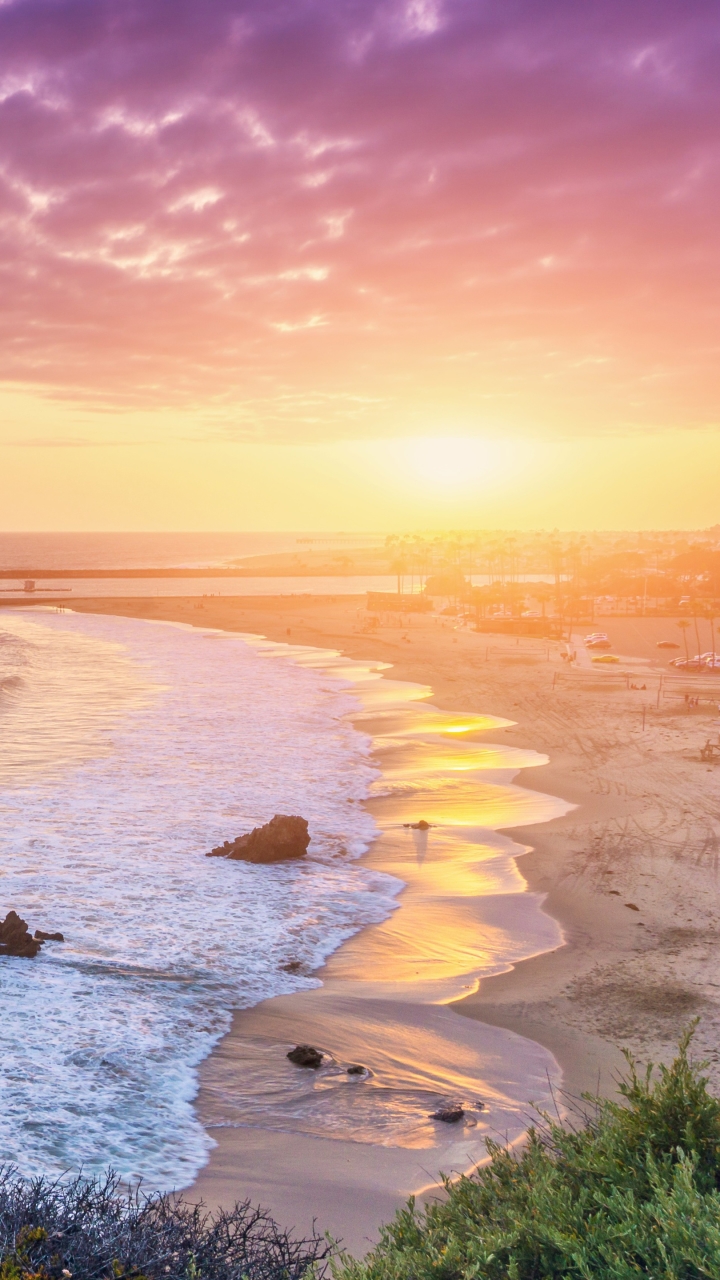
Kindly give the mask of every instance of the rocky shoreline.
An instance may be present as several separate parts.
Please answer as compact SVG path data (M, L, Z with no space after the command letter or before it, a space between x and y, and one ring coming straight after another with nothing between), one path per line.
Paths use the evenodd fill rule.
M0 925L0 955L22 958L35 958L46 941L65 942L64 935L59 932L47 932L36 928L34 935L30 935L28 923L17 914L14 910L10 910Z

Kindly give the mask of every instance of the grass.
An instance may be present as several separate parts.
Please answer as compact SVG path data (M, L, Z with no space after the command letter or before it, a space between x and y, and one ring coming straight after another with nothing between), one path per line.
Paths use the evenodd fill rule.
M709 1093L702 1065L694 1066L688 1057L691 1032L687 1034L671 1067L639 1073L629 1058L629 1076L619 1085L620 1100L586 1099L587 1110L575 1129L544 1116L519 1153L489 1143L490 1162L470 1176L446 1185L447 1197L420 1212L412 1200L382 1232L378 1246L361 1262L342 1255L332 1262L336 1280L624 1280L699 1280L720 1279L720 1101Z

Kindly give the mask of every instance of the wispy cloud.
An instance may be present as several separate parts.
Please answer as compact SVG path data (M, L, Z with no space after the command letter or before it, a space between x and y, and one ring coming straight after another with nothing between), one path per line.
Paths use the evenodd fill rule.
M312 432L346 432L348 398L366 395L370 409L357 430L372 430L372 406L404 403L407 419L495 413L499 423L561 420L579 430L601 423L701 421L715 417L719 385L713 335L717 324L717 205L720 176L718 28L716 0L578 3L574 0L318 0L205 0L204 5L170 6L163 0L18 0L0 5L0 379L33 384L50 394L114 406L254 407L242 430L288 436L292 417L276 413L279 394L320 399Z

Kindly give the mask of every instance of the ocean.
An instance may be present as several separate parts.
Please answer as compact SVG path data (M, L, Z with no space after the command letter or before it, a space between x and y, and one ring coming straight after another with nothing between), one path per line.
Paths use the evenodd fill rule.
M0 570L29 568L68 569L176 568L180 567L199 568L229 564L244 557L300 551L311 540L319 539L318 547L334 538L331 534L256 532L234 533L187 533L183 532L143 533L0 532ZM363 535L356 535L361 542Z
M351 546L381 545L383 537L377 534L279 533L0 533L0 603L22 599L59 600L72 606L73 598L104 597L307 595L311 594L342 595L398 591L396 574L356 574L227 577L213 576L212 568L231 568L248 557L312 549L338 553ZM138 570L151 569L209 569L206 577L42 578L42 570ZM409 574L403 581L403 592L410 594L421 591L421 578ZM3 572L27 571L32 587L26 588L24 579L3 577ZM492 575L475 573L469 578L474 586L493 582ZM551 582L549 575L524 574L521 579L528 582Z
M82 1168L88 1175L111 1166L124 1177L162 1188L188 1185L206 1160L211 1141L193 1110L197 1068L229 1027L232 1012L271 996L317 985L317 980L282 968L295 960L308 972L363 926L389 917L402 882L356 863L376 832L362 803L376 774L369 761L369 740L347 718L356 705L351 683L328 672L309 655L239 636L129 619L10 609L0 612L0 915L13 907L35 928L63 931L65 944L47 943L36 960L0 960L0 1022L4 1044L0 1067L0 1158L28 1175ZM311 855L301 863L262 867L204 857L213 846L271 818L275 812L298 813L310 820Z

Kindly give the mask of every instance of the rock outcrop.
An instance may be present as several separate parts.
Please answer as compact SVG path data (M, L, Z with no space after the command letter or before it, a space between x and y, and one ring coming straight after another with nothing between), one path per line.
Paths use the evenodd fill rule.
M12 909L0 924L0 955L28 958L35 957L43 944L41 940L34 939L28 931L28 924Z
M60 932L48 932L38 929L36 929L34 933L34 940L45 941L64 942L65 940L64 935Z
M322 1065L323 1057L322 1052L313 1046L305 1044L300 1044L286 1054L287 1057L294 1065L316 1069Z
M241 860L257 863L269 863L305 857L310 840L307 821L301 817L276 814L269 822L244 835L215 848L205 856L212 857L223 857L234 860Z
M413 823L403 823L403 827L415 830L419 830L423 831L431 829L432 824L423 819Z

